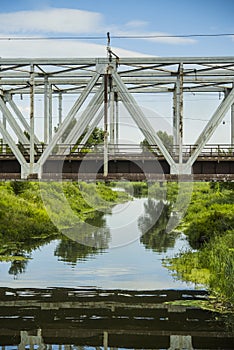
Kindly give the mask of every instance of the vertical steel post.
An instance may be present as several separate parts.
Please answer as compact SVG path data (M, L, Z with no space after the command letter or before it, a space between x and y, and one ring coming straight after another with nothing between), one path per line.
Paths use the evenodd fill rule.
M34 130L35 126L34 113L34 66L35 65L31 64L30 69L30 174L33 174L34 162L35 162L34 155Z
M59 123L59 127L62 123L62 92L59 92L58 99L58 111Z
M173 93L173 141L175 148L176 155L179 157L179 163L183 162L182 156L183 138L183 65L181 62L179 65L177 79L174 92Z
M118 145L119 141L119 110L118 93L116 92L114 93L115 103L115 144Z
M232 104L231 109L231 145L234 146L234 104Z
M104 331L103 338L103 346L104 350L108 350L108 332Z
M175 149L176 153L178 153L176 147L177 145L178 147L178 138L177 129L178 131L177 121L178 117L177 119L177 84L175 84L175 87L173 93L173 145Z
M52 105L53 101L52 100L52 86L53 85L49 84L49 143L52 139Z
M2 153L6 154L7 144L7 143L3 136L2 135L3 144L2 149ZM6 131L7 128L7 124L6 117L4 113L2 113L2 118L3 126Z
M114 93L112 90L110 93L110 137L111 151L114 152L115 146L115 113L115 106Z
M183 147L183 63L180 63L179 66L178 78L177 83L177 138L179 149L179 163L182 164L183 162L183 153L182 155Z
M46 75L44 79L44 143L47 144L48 142L48 76Z
M104 74L104 173L104 177L107 177L108 173L108 88L109 78L109 74L105 73L107 74Z
M62 123L62 92L59 92L58 99L58 127L60 127ZM62 137L59 141L59 143L62 143Z
M231 107L231 146L234 147L234 104L232 104ZM234 84L233 85L234 87Z

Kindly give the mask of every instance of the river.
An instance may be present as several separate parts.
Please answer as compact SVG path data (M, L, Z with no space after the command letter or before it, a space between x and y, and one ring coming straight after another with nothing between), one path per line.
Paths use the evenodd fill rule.
M30 259L14 262L0 262L0 347L5 346L9 350L17 347L21 349L31 344L43 349L65 345L72 349L144 348L159 349L211 349L229 349L234 338L225 330L224 326L215 313L204 311L196 307L174 306L164 303L178 300L206 300L209 294L201 287L183 282L175 278L162 264L165 258L174 256L182 250L188 249L189 245L184 235L178 232L165 233L166 222L170 216L168 205L162 202L153 201L148 198L137 198L126 203L117 205L89 224L98 226L97 240L103 242L100 247L88 247L68 238L46 242L36 249L27 249L22 254ZM154 221L155 209L160 215Z
M40 288L53 287L69 287L90 286L100 288L139 289L195 289L194 285L175 280L168 270L161 265L164 258L173 256L180 251L189 247L184 235L159 233L159 241L154 241L151 247L144 240L138 218L144 217L148 198L137 198L126 203L117 205L108 213L103 216L101 221L102 227L101 235L108 233L108 248L86 252L85 247L74 241L66 239L60 240L54 240L41 246L30 254L30 258L23 270L19 269L10 274L12 262L1 262L1 269L0 286L19 287L36 287ZM167 234L170 239L164 239Z

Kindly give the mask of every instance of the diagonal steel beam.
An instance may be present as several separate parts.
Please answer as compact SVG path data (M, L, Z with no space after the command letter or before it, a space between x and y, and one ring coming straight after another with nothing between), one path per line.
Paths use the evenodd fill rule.
M24 166L26 163L26 161L24 157L20 151L18 147L15 143L11 136L5 128L1 121L0 122L0 132L5 141L10 147L15 156L19 162L21 166Z
M103 100L104 85L103 84L93 97L73 128L69 134L64 142L65 145L69 145L76 142L81 136L85 131L91 121L98 111L100 107Z
M130 93L118 74L115 72L113 72L112 75L115 81L121 97L123 103L137 125L142 132L146 139L150 144L155 144L157 145L167 161L171 166L175 164L173 159L166 148L157 134L149 122L133 97Z
M28 123L24 117L22 113L16 104L13 100L14 99L9 99L9 101L8 102L14 112L22 124L26 131L30 134L30 127ZM34 135L34 136L35 141L38 145L40 142L36 135Z
M195 149L191 156L187 162L188 165L192 166L201 152L202 150L213 134L224 117L228 110L231 107L234 102L234 88L232 88L232 89L229 93L222 101L207 124L195 143Z
M38 163L41 167L46 161L54 148L59 141L69 125L71 121L77 113L85 101L91 91L98 80L101 74L97 73L91 78L91 79L78 98L69 112L61 125L49 144L41 156L38 162Z
M22 144L29 144L29 141L19 126L14 117L6 105L6 104L2 96L0 96L0 108L2 112L6 117L6 118L10 125L12 129L15 133L19 140Z
M85 145L87 142L92 133L99 123L103 117L104 112L104 108L101 109L101 110L95 118L91 125L88 128L87 132L82 139L80 143L81 145Z

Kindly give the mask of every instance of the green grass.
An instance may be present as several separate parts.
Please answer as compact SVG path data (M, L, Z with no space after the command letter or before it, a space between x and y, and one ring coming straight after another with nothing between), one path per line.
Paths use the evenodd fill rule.
M207 183L195 184L191 202L181 228L188 237L189 242L196 251L191 251L183 252L174 258L164 261L164 265L171 270L174 276L185 281L206 286L211 292L215 296L226 305L234 305L234 219L233 186L231 183L214 185Z
M109 187L102 183L93 184L69 182L60 183L52 182L45 183L29 182L0 182L0 247L15 243L19 247L20 242L37 244L42 240L46 240L59 234L58 228L69 228L72 224L78 220L84 221L94 217L100 211L110 207L117 203L128 200L129 196L125 193L121 193L114 191ZM4 249L0 254L5 254L6 249ZM59 223L59 226L54 224Z

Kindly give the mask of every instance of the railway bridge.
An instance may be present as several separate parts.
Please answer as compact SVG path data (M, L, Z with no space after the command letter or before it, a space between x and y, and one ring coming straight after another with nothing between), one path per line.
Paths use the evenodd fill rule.
M233 180L234 116L234 57L163 57L119 58L109 50L109 58L57 58L51 59L33 58L0 58L0 114L0 133L2 137L0 148L0 179L57 179L61 177L68 179L81 178L89 179L95 177L101 179L163 179L174 179L181 176L201 180ZM193 93L214 94L219 97L218 106L208 118L207 123L201 132L197 133L195 143L187 146L184 142L185 137L184 122L188 112L184 107L184 95ZM152 125L146 111L139 105L138 96L143 94L153 96L167 94L171 100L171 110L170 123L172 127L173 143L170 147L163 142L158 133L161 128L161 121L157 127ZM122 112L123 108L148 144L147 154L136 145L125 145L121 142ZM209 145L211 138L227 114L230 114L230 128L222 145ZM87 141L97 126L101 126L104 132L103 145L97 150L91 145L89 150L86 149ZM131 130L128 137L131 139Z

